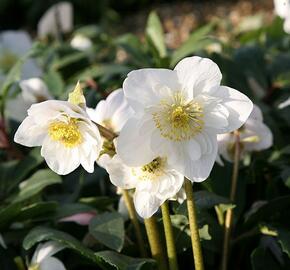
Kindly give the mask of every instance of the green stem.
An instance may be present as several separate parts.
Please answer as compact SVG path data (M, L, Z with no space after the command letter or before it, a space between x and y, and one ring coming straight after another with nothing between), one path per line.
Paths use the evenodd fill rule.
M169 262L169 269L172 270L178 270L178 265L176 252L175 245L174 241L173 230L170 217L168 202L166 200L161 206L162 215L166 241L167 251L168 258Z
M144 220L145 225L148 239L149 241L152 257L156 260L158 268L158 270L168 270L167 265L161 241L159 234L157 225L155 217L151 217L149 218Z
M197 212L195 203L193 195L192 185L191 181L185 178L185 189L187 201L187 205L189 222L191 235L192 248L194 260L195 268L195 270L204 270L204 266L203 261L202 252L199 235L197 219Z
M226 211L225 221L223 249L223 251L221 267L222 270L226 270L227 268L229 252L229 248L231 239L231 235L233 219L233 209L231 208ZM235 134L235 140L234 159L233 170L231 184L230 200L233 202L235 201L235 197L236 193L238 177L239 168L240 152L240 141L239 132L235 130L234 136Z
M137 215L134 206L133 201L128 191L128 190L123 189L122 192L125 203L128 210L129 216L132 223L134 227L136 235L137 241L139 247L140 253L142 257L147 257L147 253L145 248L145 244L143 239L140 225L138 221Z

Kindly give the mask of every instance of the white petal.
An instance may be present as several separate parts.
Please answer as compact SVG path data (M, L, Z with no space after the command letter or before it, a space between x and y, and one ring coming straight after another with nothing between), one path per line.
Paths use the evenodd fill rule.
M15 97L16 98L10 99L9 98L6 102L6 115L11 119L15 120L19 122L22 122L25 118L27 116L27 112L31 105L31 103L24 100L21 94L20 94Z
M1 47L5 48L19 56L23 56L30 49L32 45L32 42L30 37L27 32L21 31L5 31L1 33L0 37L1 43Z
M117 138L117 142L116 149L118 154L123 161L126 165L135 167L144 165L152 161L156 157L152 151L150 147L150 139L152 135L153 130L149 128L142 128L146 122L153 120L133 118L129 119L121 131L119 137Z
M149 193L145 191L140 191L136 190L134 196L134 204L138 215L145 219L148 218L149 218L155 213L159 210L158 209L162 202L155 196L153 196Z
M159 184L159 186L158 191L156 195L160 200L162 203L168 199L172 198L174 196L178 193L182 186L184 181L184 176L176 171L174 170L168 170L170 171L166 171L165 175L158 180Z
M205 136L207 141L209 145L208 145L207 149L200 149L207 152L201 154L201 157L197 160L192 160L189 151L185 145L176 145L175 149L174 154L172 152L172 156L169 156L169 163L180 173L192 181L199 182L204 181L209 175L211 171L215 161L217 154L217 140L215 134L208 134L204 132L202 135ZM198 137L194 138L198 141L199 139ZM204 144L204 141L201 143Z
M50 257L41 262L40 266L40 270L66 270L66 269L63 264L59 259L52 257Z
M52 97L49 92L46 85L45 84L40 78L31 78L29 79L20 81L19 85L22 91L22 95L24 100L28 102L35 103L39 101L40 100L45 101L43 100L51 99Z
M230 154L229 155L228 147L229 145L233 145L235 142L235 136L232 136L234 135L230 133L226 133L224 134L219 134L217 135L218 145L218 153L226 160L230 162L232 162L232 158ZM223 163L220 159L219 161L219 154L217 157L217 161L218 163L223 165Z
M54 141L53 141L47 136L44 141L41 150L41 156L43 156L46 161L49 168L55 172L60 175L65 175L71 172L77 168L80 164L79 154L78 152L78 148L69 148L65 147L62 143Z
M35 263L40 263L45 259L52 256L63 249L64 249L64 246L63 246L57 242L53 241L49 241L42 244L39 244L36 249L33 256L32 260L32 264Z
M44 15L41 18L38 24L37 28L38 36L41 38L45 37L49 34L52 34L56 36L59 33L57 32L61 32L65 33L71 31L73 27L73 8L71 3L67 2L61 2L59 3L54 5L46 11Z
M14 139L15 142L29 147L40 146L41 146L47 134L47 130L46 129L39 126L35 123L33 117L29 116L24 119L24 120L20 125L17 130L15 134Z
M257 106L258 105L253 104L253 109L249 117L249 119L251 119L262 122L263 121L263 117L261 109Z
M264 123L256 121L249 119L246 123L245 127L246 131L249 131L249 136L257 136L259 140L258 142L253 142L245 143L246 147L246 150L255 151L260 151L268 148L272 146L273 144L273 135L271 131Z
M276 14L281 17L284 18L286 17L289 12L290 5L289 4L289 0L274 0L274 5Z
M221 79L222 79L222 75L218 66L211 60L207 58L203 58L195 56L193 57L189 57L185 58L178 63L175 68L177 72L179 81L182 85L185 90L189 93L189 97L196 96L202 93L206 93L210 91L213 87L220 85Z
M159 102L159 89L165 86L173 90L180 90L180 86L178 82L177 75L175 71L164 69L141 69L134 71L130 72L127 77L123 84L123 89L126 97L130 106L137 112L142 112L145 107L154 105Z
M290 15L288 15L285 20L283 26L284 31L289 34L290 32Z
M228 123L228 127L220 129L219 133L224 133L233 131L241 127L245 122L248 118L253 108L253 104L249 98L245 95L238 91L229 87L223 86L217 88L214 94L215 97L221 98L221 104L227 108L229 112Z
M113 184L118 187L125 189L130 189L135 188L137 179L132 175L132 171L130 167L126 166L121 160L118 155L115 155L108 164L107 163L106 169L109 174L110 179Z

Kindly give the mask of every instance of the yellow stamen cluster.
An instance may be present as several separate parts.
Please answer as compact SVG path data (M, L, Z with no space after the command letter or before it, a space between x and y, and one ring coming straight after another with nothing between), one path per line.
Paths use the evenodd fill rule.
M53 122L49 125L48 131L49 135L52 140L61 142L65 147L72 148L82 143L83 138L81 133L77 124L77 119L75 119L71 118L68 122L57 121Z
M186 101L183 96L181 92L174 93L173 99L167 100L162 100L159 105L161 106L152 114L155 122L156 127L160 130L162 136L168 139L175 141L182 141L192 139L196 134L200 133L204 126L203 115L203 110L201 106L198 102L192 101Z
M156 158L151 162L137 169L137 168L132 169L132 173L140 180L153 180L163 174L163 170L166 162L166 159L158 157L159 158Z

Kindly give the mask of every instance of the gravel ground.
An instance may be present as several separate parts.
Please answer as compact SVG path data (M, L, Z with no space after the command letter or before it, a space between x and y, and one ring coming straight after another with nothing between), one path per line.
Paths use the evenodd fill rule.
M156 10L162 21L165 30L167 46L173 49L179 47L188 37L193 30L204 23L214 20L226 19L227 24L217 29L217 33L221 38L227 34L226 32L230 29L235 29L238 24L246 17L259 13L261 13L264 21L269 22L273 19L273 0L244 0L234 1L218 0L216 1L178 1L175 3L155 4L147 9L132 15L128 16L123 25L123 29L134 33L142 37L149 11Z

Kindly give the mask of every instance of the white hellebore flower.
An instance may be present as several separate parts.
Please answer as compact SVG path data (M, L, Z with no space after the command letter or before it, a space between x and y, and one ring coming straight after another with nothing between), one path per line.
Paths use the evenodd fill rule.
M43 244L39 244L37 247L35 252L33 256L29 267L28 270L64 270L66 269L61 261L53 256L55 254L65 248L59 244L58 243L53 241L50 241Z
M102 143L101 137L98 128L93 124L84 108L68 101L50 100L32 105L28 111L28 115L20 125L14 137L15 142L30 147L41 146L41 154L45 159L48 165L52 170L61 175L68 174L77 168L80 164L89 172L93 172L94 168L94 163L99 155Z
M129 104L134 110L135 115L126 122L117 139L117 152L121 159L129 166L141 166L152 161L156 156L167 157L168 164L192 181L203 181L208 177L212 168L217 155L217 134L233 131L241 126L246 120L250 114L253 106L249 98L237 90L224 86L220 86L222 75L217 65L211 59L196 57L188 57L178 63L174 70L162 69L143 69L130 72L123 85L124 93Z
M166 158L156 158L146 165L138 167L129 167L124 164L117 154L115 155L107 165L106 168L109 174L111 182L116 186L125 189L131 189L135 188L134 199L134 203L137 213L143 218L150 218L166 200L175 196L181 188L183 183L184 178L182 174L171 168L167 162Z
M45 37L50 34L56 36L60 33L65 33L70 32L73 28L73 7L71 3L67 2L59 2L48 9L41 18L39 22L37 27L38 37L42 38Z
M30 36L26 32L22 31L5 31L0 33L0 77L2 77L8 73L15 63L31 49L32 43ZM34 60L29 59L23 64L21 78L26 79L36 76L40 76L42 73L41 69L39 68Z
M249 117L243 126L239 130L241 157L241 159L246 152L259 151L266 149L272 146L273 142L273 136L271 131L263 122L263 118L262 113L258 106L255 104L253 110ZM228 161L233 161L234 153L234 147L236 138L233 133L227 133L218 135L218 143L219 147L218 151L221 156ZM223 164L219 157L217 159L218 163Z
M274 5L276 14L280 17L284 19L284 25L283 25L285 33L290 33L290 0L274 0Z
M91 48L92 46L93 45L91 40L85 36L80 34L78 34L74 36L70 43L71 47L72 47L76 49L81 51L85 51Z
M32 104L52 99L52 98L45 83L39 78L31 78L29 79L20 81L19 85L21 90L21 93L17 95L14 99L9 99L6 105L7 113L10 118L20 122L25 118L27 111Z
M133 114L133 110L129 106L126 99L124 97L124 93L122 89L117 89L110 94L105 100L101 100L97 105L95 109L87 108L87 112L90 116L91 120L105 127L115 133L119 133L122 128L127 121ZM106 164L111 161L111 156L115 154L114 144L105 140L103 147L103 152L98 160L98 164L106 169Z

